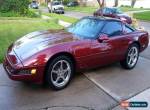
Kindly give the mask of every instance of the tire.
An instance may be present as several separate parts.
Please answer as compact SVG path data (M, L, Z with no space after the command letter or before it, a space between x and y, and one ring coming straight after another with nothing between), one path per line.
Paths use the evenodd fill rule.
M74 65L70 58L66 56L62 55L63 56L59 56L55 58L49 63L47 72L46 73L46 78L45 78L48 85L49 86L53 89L56 90L60 90L66 87L67 87L67 86L70 82L73 76L74 72ZM61 66L62 65L64 66Z
M49 13L51 13L51 11L52 10L48 9Z
M130 45L125 56L125 59L122 61L120 61L121 66L126 69L132 69L136 66L139 56L139 46L135 43L131 45Z

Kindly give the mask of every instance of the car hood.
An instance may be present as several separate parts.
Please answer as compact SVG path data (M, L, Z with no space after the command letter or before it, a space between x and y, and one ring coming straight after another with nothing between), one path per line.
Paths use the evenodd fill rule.
M15 42L12 47L15 52L20 59L23 60L24 60L29 57L37 53L38 52L50 47L61 43L61 44L63 43L72 42L80 39L76 38L78 37L73 37L76 36L72 34L68 32L67 32L64 30L49 30L47 31L39 31L28 34L23 37Z
M60 8L64 8L64 6L62 5L55 5L51 7Z

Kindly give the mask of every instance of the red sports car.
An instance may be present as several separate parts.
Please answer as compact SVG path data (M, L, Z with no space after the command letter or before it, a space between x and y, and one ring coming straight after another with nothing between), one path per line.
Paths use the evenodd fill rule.
M148 33L143 31L139 31L133 28L119 20L110 18L85 17L80 20L66 29L58 30L51 30L34 32L26 35L12 44L8 49L3 65L8 74L9 77L14 80L24 81L28 81L36 83L43 83L45 80L51 88L59 90L67 86L71 80L75 72L85 69L93 68L109 64L115 62L120 62L122 66L127 69L131 69L135 67L139 57L139 53L143 51L147 47L149 42L149 38Z
M129 24L132 24L132 20L130 16L122 12L119 8L115 7L105 7L101 9L99 9L95 12L94 13L93 15L95 16L99 16L104 15L102 16L108 17L120 19L120 20Z

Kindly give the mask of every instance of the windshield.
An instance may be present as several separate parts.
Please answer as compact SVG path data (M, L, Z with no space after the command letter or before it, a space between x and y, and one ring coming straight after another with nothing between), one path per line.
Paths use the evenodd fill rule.
M89 18L85 18L83 19L82 19L76 23L67 28L67 31L76 35L82 38L89 39L96 39L100 31L103 26L104 22L103 20L93 19Z
M52 6L53 5L61 5L61 2L53 2Z
M36 1L32 1L32 4L37 4L37 2Z

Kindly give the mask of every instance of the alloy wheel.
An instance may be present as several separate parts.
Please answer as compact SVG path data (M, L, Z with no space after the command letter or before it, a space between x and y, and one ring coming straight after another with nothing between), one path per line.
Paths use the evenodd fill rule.
M138 59L138 48L137 47L134 47L130 48L130 49L127 56L127 62L129 67L133 67L136 63Z
M60 60L58 61L53 65L51 73L51 80L53 84L57 87L61 87L67 84L71 76L71 68L69 62L65 60Z

